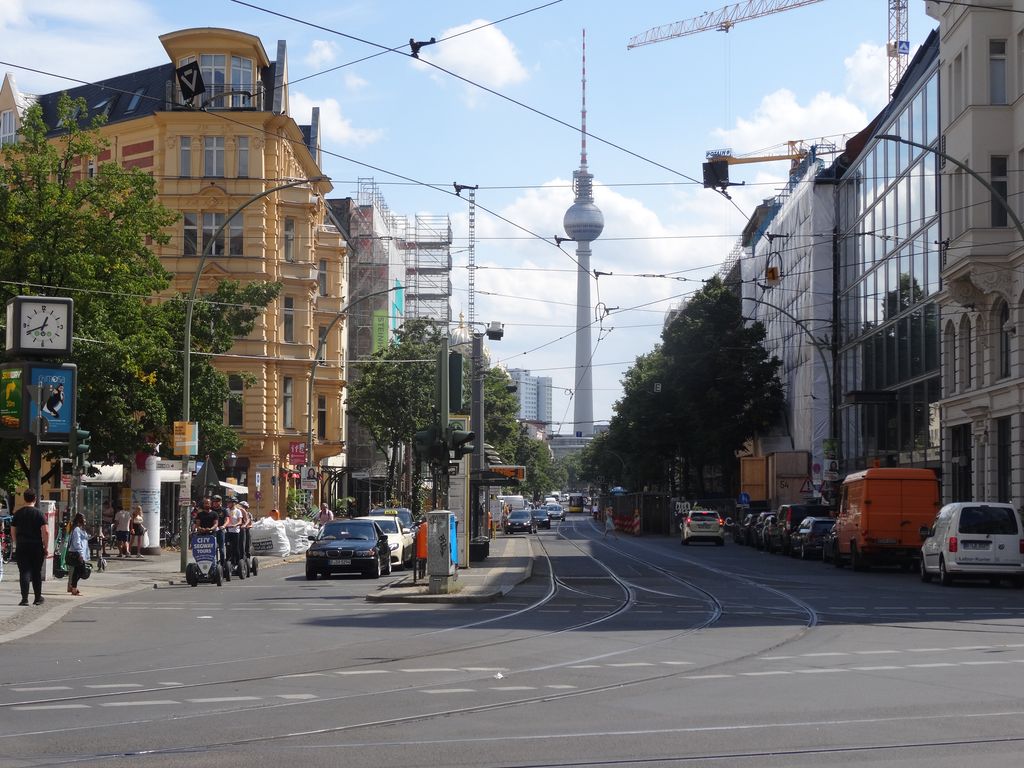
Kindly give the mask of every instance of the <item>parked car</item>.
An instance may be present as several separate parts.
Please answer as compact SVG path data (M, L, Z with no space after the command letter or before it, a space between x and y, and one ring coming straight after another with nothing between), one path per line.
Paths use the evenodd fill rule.
M1024 533L1020 517L1011 504L992 502L958 502L945 505L940 510L932 526L921 531L928 536L921 547L920 574L923 581L928 582L936 576L943 585L950 585L955 578L988 578L994 585L1004 578L1009 578L1017 588L1024 587Z
M537 529L530 511L525 509L518 509L509 513L504 526L504 530L506 534L518 532L536 533Z
M833 524L825 533L822 537L821 543L822 549L822 560L827 563L833 561L835 556L836 542L835 543L836 533L836 527L834 519Z
M814 558L820 560L823 556L823 542L834 526L835 521L828 517L805 517L790 538L790 555L802 559Z
M766 544L765 537L765 528L769 523L774 521L774 513L768 512L761 512L752 527L752 543L755 548L761 550L765 549Z
M734 530L734 540L738 543L748 546L753 546L753 530L760 513L747 513L739 525Z
M723 520L718 512L714 510L691 510L684 516L681 533L681 545L688 545L694 541L710 541L719 546L724 545L725 529Z
M529 510L536 528L544 528L550 530L551 528L551 519L547 510L546 507L539 507Z
M415 553L414 537L410 529L402 524L401 519L395 515L374 515L355 518L357 520L369 520L375 522L387 536L389 543L391 562L401 568L407 568L411 563Z
M787 554L791 554L791 540L794 533L806 517L831 517L832 513L831 508L818 504L782 504L776 513L777 521L777 530L773 532L775 537L774 550Z
M782 536L783 524L779 520L777 514L766 517L764 522L761 534L764 548L768 553L780 552L782 549Z
M382 574L390 574L392 569L388 537L373 520L337 520L329 522L314 536L309 536L311 543L306 553L305 575L307 580L314 580L319 576L327 576L338 573L359 573L367 577L378 578Z
M563 507L556 502L545 504L550 519L553 520L563 521L565 518L565 513Z

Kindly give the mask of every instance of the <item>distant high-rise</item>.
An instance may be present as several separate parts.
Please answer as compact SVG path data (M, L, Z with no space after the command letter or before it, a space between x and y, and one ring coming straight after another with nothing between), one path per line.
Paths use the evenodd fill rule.
M564 215L563 226L568 237L576 242L576 259L578 264L574 398L574 431L576 437L591 437L593 433L593 404L591 327L593 314L590 297L590 243L598 238L603 230L604 222L603 215L593 201L592 186L593 176L588 172L586 145L586 96L585 29L583 35L582 63L581 156L580 168L573 173L573 182L575 201Z
M518 418L528 421L541 422L548 426L552 420L552 377L533 377L527 369L509 369L508 373L517 386L517 395L520 405Z

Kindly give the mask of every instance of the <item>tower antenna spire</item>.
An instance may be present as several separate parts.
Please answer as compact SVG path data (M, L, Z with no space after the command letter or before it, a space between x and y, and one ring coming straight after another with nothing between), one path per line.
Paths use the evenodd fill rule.
M582 92L581 115L581 168L586 170L587 166L586 136L587 137L586 117L587 113L586 108L586 31L584 27L582 31Z

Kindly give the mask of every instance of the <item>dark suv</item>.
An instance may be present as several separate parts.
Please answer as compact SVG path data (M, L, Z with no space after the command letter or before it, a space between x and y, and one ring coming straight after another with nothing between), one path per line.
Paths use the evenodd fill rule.
M829 517L833 514L831 508L820 504L782 504L776 514L777 522L771 549L786 554L790 554L792 550L792 537L806 517Z

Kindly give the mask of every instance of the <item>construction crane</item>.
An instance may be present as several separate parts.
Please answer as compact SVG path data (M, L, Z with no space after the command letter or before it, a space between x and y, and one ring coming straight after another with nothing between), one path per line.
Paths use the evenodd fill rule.
M737 23L820 2L822 0L746 0L685 20L652 28L631 38L626 48L630 49L711 30L727 32ZM905 70L909 50L907 0L887 0L889 12L889 34L887 46L889 61L889 95L893 93Z
M810 152L801 141L788 141L786 152L741 156L735 156L731 149L719 149L706 151L706 161L703 165L703 184L705 188L713 188L724 192L727 187L733 185L729 180L728 165L781 161L779 160L791 160L791 173Z

